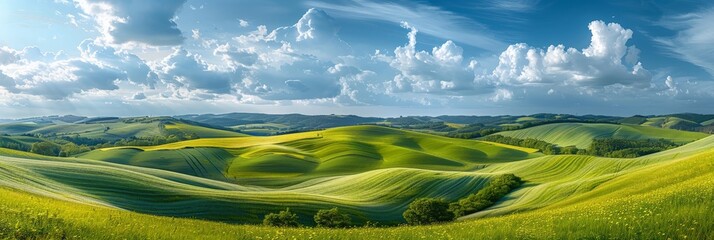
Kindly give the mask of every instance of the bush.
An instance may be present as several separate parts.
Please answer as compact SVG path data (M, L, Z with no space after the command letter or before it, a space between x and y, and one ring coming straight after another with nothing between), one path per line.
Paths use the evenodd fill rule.
M404 219L410 224L415 225L419 225L428 224L451 221L455 218L454 214L449 209L449 203L442 199L425 198L421 198L410 203L407 209L403 214Z
M295 214L290 212L289 208L284 211L280 211L279 213L272 213L265 215L263 222L264 225L282 227L295 227L299 226L298 220L298 216Z
M351 219L348 214L344 214L339 212L338 208L334 208L328 209L319 210L314 217L314 220L318 227L337 228L345 228L351 226Z

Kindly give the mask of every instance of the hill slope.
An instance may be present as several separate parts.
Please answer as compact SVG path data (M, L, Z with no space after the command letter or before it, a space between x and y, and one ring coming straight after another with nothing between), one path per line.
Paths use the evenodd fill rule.
M676 143L686 143L709 136L707 134L701 133L634 125L623 125L599 123L556 123L537 126L520 130L499 132L495 134L522 139L531 138L541 140L561 146L575 146L579 148L588 148L594 138L612 138L638 140L641 139L665 139L670 140Z
M133 118L100 118L88 119L75 123L67 123L59 121L34 123L35 122L11 123L0 124L0 133L12 135L28 134L31 135L40 135L52 137L77 137L93 139L114 140L119 140L123 139L175 135L194 135L201 138L226 137L236 137L245 136L245 134L202 126L196 123L165 117L135 117Z
M709 137L679 148L635 159L614 159L572 156L546 156L513 163L496 163L482 170L470 173L446 172L397 168L373 171L345 177L319 179L313 183L275 190L222 183L168 172L79 159L57 159L35 160L0 157L0 184L6 189L0 189L0 211L5 215L0 221L0 228L33 236L59 236L66 234L95 238L100 236L122 238L239 238L259 235L266 238L317 238L321 239L386 238L520 238L553 239L592 238L683 238L706 239L714 236L714 224L709 215L713 208L714 197L714 164L714 137ZM320 229L283 229L225 224L150 216L111 209L119 207L136 211L164 215L227 219L260 217L266 211L289 207L301 214L301 219L306 219L318 208L339 206L355 216L387 220L404 208L403 200L393 198L425 194L451 198L464 189L478 188L489 175L504 172L515 172L528 181L524 188L509 195L485 215L493 215L510 208L509 212L531 210L510 215L433 226L336 230ZM95 207L27 195L7 188L90 204ZM119 229L116 224L127 227Z
M286 186L318 177L335 176L358 173L379 169L404 167L437 170L468 170L480 168L489 163L520 160L539 156L528 149L471 140L456 139L375 126L353 126L318 131L266 137L252 137L199 139L148 147L122 147L96 150L79 156L83 158L168 170L223 181L265 186Z

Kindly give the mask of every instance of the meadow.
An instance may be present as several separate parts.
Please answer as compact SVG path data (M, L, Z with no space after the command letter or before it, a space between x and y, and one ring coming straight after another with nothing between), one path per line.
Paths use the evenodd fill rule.
M136 238L169 239L203 238L218 239L482 239L551 239L596 238L705 239L714 237L714 222L710 216L714 194L714 137L667 129L664 134L641 126L614 130L615 134L636 138L661 137L692 142L677 148L636 158L623 159L573 155L545 155L533 149L475 140L456 139L378 126L351 126L316 131L265 137L202 138L155 146L119 147L100 149L68 158L52 157L6 149L0 151L0 238L48 238L117 239ZM421 197L439 198L454 201L480 190L493 178L503 174L514 174L525 180L524 184L485 210L459 218L456 222L423 226L405 226L401 215L410 202ZM336 207L351 216L355 227L344 229L312 228L312 217L318 210ZM258 226L264 215L287 208L297 213L303 228L281 228ZM601 128L601 132L614 132L609 128L596 125L579 127ZM549 124L551 131L560 131L561 125ZM578 141L584 137L570 137Z

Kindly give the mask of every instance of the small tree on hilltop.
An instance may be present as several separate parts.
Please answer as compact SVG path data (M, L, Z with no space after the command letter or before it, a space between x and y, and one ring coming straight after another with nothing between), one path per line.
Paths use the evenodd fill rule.
M299 226L298 220L298 216L290 211L288 207L285 211L281 211L278 213L272 213L265 215L263 222L264 225L280 227L295 227Z
M352 224L350 216L348 214L344 214L339 212L338 208L334 207L336 208L319 210L314 217L314 220L318 227L339 228L344 228L348 227Z
M415 225L429 224L443 222L452 221L456 216L449 209L449 203L442 199L424 198L414 200L403 214L404 219L410 224Z

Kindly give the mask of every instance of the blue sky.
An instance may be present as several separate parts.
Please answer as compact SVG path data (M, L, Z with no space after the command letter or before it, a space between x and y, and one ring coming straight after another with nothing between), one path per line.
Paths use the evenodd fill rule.
M310 1L228 0L201 1L75 0L0 1L0 119L57 114L76 114L93 116L166 115L193 113L251 112L325 114L352 114L373 116L424 115L477 115L553 113L623 115L687 112L710 113L714 98L714 5L706 1L545 1L529 0L501 1L382 1L362 0Z

